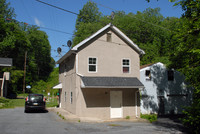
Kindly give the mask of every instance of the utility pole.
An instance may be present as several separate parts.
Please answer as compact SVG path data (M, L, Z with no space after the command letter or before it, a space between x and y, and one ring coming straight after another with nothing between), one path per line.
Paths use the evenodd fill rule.
M26 72L26 63L27 51L25 51L25 55L24 66L24 75L23 88L23 93L25 93L25 84Z

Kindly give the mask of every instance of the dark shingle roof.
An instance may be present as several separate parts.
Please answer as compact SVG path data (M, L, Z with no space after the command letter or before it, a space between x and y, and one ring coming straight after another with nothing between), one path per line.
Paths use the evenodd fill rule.
M82 81L82 88L141 88L145 86L135 77L81 77Z
M0 58L0 66L5 66L9 67L12 66L12 58Z

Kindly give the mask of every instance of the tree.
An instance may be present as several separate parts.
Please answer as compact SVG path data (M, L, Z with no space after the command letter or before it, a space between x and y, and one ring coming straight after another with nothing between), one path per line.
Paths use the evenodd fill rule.
M29 64L28 71L28 73L29 71L31 76L34 81L41 79L45 80L49 75L52 70L54 65L52 65L52 60L50 55L51 48L50 44L48 40L48 37L45 32L41 31L34 27L29 27L27 31L28 35L27 36L31 44L31 46L28 51L28 59L27 63Z
M49 43L47 34L45 32L38 30L38 27L26 25L11 18L14 16L14 9L13 9L9 7L9 3L6 3L6 0L0 0L0 13L0 57L5 57L12 58L13 60L13 66L12 68L8 68L0 69L0 71L7 71L11 72L11 79L12 77L11 85L9 90L11 90L15 92L19 92L22 91L23 79L24 62L25 56L26 51L27 53L27 71L26 83L30 84L42 79L42 80L46 80L53 68L55 63L51 55L50 50L51 52L51 47Z
M14 17L15 17L14 10L11 6L10 8L10 3L7 3L6 0L0 0L0 18L3 17L4 19L8 19L6 18L11 19Z
M97 7L96 3L89 1L88 1L79 12L79 14L76 21L76 31L74 33L75 37L73 39L73 46L74 46L84 39L92 34L97 31L100 27L99 23L101 15L101 12L99 12Z
M101 16L101 12L97 11L100 9L97 8L97 4L91 1L88 1L79 12L79 14L76 21L76 30L78 30L80 23L90 23L97 22L99 21Z

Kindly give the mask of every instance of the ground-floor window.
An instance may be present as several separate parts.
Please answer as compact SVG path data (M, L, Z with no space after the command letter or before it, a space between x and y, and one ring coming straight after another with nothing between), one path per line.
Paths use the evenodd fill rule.
M72 105L73 97L73 93L71 91L70 102Z

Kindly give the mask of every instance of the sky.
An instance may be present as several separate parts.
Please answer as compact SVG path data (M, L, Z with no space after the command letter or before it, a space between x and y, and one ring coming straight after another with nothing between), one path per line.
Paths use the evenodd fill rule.
M60 10L44 4L39 2L35 0L6 0L11 3L9 5L15 9L16 19L21 22L25 22L31 25L35 25L39 26L41 30L46 32L51 46L51 55L54 59L56 61L67 52L70 50L67 46L67 41L72 40L74 29L75 31L75 26L77 15ZM125 11L126 14L131 12L135 14L139 11L142 12L146 9L150 7L151 8L155 8L160 7L161 13L164 17L181 17L182 11L181 7L177 6L173 6L175 3L171 3L167 0L152 0L149 3L144 0L91 0L96 3L100 11L104 15L111 15L111 12L116 10L121 11ZM78 14L79 12L87 2L89 0L40 0L45 2ZM59 46L62 50L60 56L56 51Z

